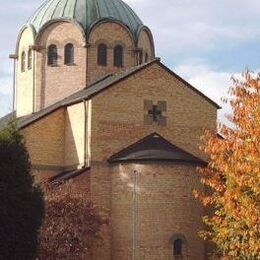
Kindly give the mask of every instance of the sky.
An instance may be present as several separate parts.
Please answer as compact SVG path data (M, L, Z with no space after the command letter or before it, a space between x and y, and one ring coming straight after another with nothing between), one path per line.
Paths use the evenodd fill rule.
M216 1L204 0L125 0L135 11L144 23L150 28L153 33L156 49L156 56L161 58L163 63L224 108L219 111L219 121L224 121L224 114L229 113L231 109L221 103L221 97L226 96L229 88L232 84L231 77L238 77L246 67L255 72L260 72L260 0L220 0ZM0 117L9 112L12 106L12 61L8 59L9 54L14 52L17 36L20 29L43 1L39 0L13 0L1 3L0 10Z

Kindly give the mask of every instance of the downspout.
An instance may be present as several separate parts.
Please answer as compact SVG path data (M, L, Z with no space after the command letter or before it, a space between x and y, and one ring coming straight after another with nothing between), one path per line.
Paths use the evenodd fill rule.
M86 142L87 148L86 147L87 154L87 166L90 167L91 165L91 139L92 117L92 100L90 99L91 100L87 100L87 134L86 132L87 140L87 144Z
M14 114L15 109L16 93L16 60L18 59L18 55L14 54L10 54L9 57L11 59L13 59L13 90L12 105L12 111Z
M36 85L35 83L36 81L35 76L36 72L35 74L36 63L35 56L36 58L35 52L32 48L33 56L33 109L32 111L34 114L36 106L35 104L36 96L35 97L36 93L35 86Z
M137 253L138 243L137 239L138 240L138 202L138 172L136 171L134 171L133 191L133 226L132 249L132 260L137 260L138 258Z
M87 109L88 111L87 107L87 103L85 99L83 100L84 108L84 162L83 167L85 168L87 165Z

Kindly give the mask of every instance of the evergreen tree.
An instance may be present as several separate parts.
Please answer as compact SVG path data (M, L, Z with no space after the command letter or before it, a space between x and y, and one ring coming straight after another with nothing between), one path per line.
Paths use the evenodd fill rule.
M42 221L44 208L43 195L39 187L34 185L33 177L31 174L31 167L28 154L25 147L22 136L17 129L15 123L10 123L8 126L0 131L0 258L10 260L14 259L25 260L35 259L37 252L38 231Z

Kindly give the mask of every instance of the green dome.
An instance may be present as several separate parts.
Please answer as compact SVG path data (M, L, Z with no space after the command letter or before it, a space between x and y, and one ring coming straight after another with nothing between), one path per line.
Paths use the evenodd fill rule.
M140 27L143 26L142 22L132 9L125 3L121 0L46 0L36 12L30 20L29 19L29 24L33 25L37 33L46 23L59 19L66 19L73 20L79 23L87 34L90 29L92 25L104 19L108 19L120 22L127 26L135 37Z

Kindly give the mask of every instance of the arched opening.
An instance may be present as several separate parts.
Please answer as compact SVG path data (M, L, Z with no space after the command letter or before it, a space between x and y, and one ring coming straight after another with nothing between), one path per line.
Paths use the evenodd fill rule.
M115 45L114 52L114 66L117 67L123 67L123 47L121 45L117 45L116 47Z
M181 256L183 252L182 253L183 243L182 239L176 239L173 244L173 255L176 256Z
M57 64L58 55L57 50L57 46L55 45L50 45L48 48L48 65L52 66L56 66Z
M143 51L140 51L139 54L139 64L140 66L143 62Z
M74 48L73 44L69 43L65 45L64 52L64 64L67 65L73 65L74 63Z
M106 66L107 64L107 47L106 45L102 43L103 44L99 44L98 46L98 50L97 57L98 65L102 66Z
M28 68L29 70L32 69L32 65L33 57L32 58L33 54L32 56L32 51L31 48L28 52Z
M184 235L182 234L176 233L178 234L175 234L171 237L169 242L170 242L172 250L173 259L178 259L186 256L187 254L187 249L188 251L187 245L187 241Z
M21 71L24 72L25 71L26 63L26 55L24 51L23 50L21 57Z
M147 52L145 54L145 63L147 63L149 59L149 56Z

